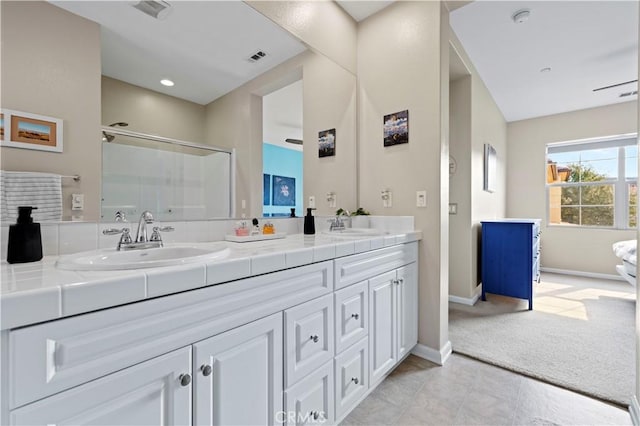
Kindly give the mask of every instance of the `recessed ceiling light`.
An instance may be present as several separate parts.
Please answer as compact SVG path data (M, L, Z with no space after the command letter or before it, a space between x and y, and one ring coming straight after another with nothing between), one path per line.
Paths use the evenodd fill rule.
M543 73L547 73L551 71L551 68L549 67L545 67L539 70L541 71L539 72Z
M169 87L174 86L174 82L172 80L166 79L162 79L160 82L162 85L167 86Z
M529 9L522 9L517 11L512 15L512 19L515 23L520 24L524 23L525 22L529 19L531 12Z

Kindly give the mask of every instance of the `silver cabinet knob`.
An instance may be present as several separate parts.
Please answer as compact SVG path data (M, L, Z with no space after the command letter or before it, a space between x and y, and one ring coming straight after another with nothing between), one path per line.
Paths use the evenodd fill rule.
M404 278L399 278L398 280L398 284L403 284L404 282Z
M357 313L355 313L351 315L351 317L357 320L359 319L359 314Z
M312 335L311 337L310 335L310 340L311 340L315 343L317 343L319 340L319 336L317 335Z
M312 416L314 420L318 420L319 416L320 415L318 411L313 411L309 413L310 415L311 416Z
M359 379L357 377L353 377L351 380L353 383L357 385L358 383L359 385Z
M212 367L210 365L204 364L201 367L202 374L205 376L207 376L211 375L212 371Z
M191 382L191 378L190 374L181 374L178 378L180 382L180 384L184 387L188 386Z

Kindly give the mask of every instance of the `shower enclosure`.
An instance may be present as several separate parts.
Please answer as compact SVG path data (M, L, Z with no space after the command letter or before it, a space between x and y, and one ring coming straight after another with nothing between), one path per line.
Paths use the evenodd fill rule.
M105 126L101 129L109 138L103 138L102 151L102 192L101 215L103 221L113 220L117 211L123 212L129 217L134 218L145 210L150 210L158 220L167 221L201 220L234 217L234 172L235 152L231 150Z

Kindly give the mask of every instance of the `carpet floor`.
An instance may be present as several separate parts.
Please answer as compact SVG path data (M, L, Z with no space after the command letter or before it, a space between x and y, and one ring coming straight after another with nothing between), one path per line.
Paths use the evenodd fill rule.
M489 294L485 302L479 300L473 307L455 303L449 303L449 333L453 351L597 398L624 406L628 405L634 392L635 380L635 289L621 282L572 277L553 274L543 274L541 284L534 284L533 310L528 312L527 301Z

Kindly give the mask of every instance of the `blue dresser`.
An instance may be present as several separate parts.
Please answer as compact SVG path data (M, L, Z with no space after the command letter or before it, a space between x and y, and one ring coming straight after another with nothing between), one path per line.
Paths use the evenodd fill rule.
M497 294L529 300L529 310L532 310L532 291L533 281L540 281L540 219L503 219L501 220L482 221L482 259L481 263L482 273L482 301L486 300L486 293Z

